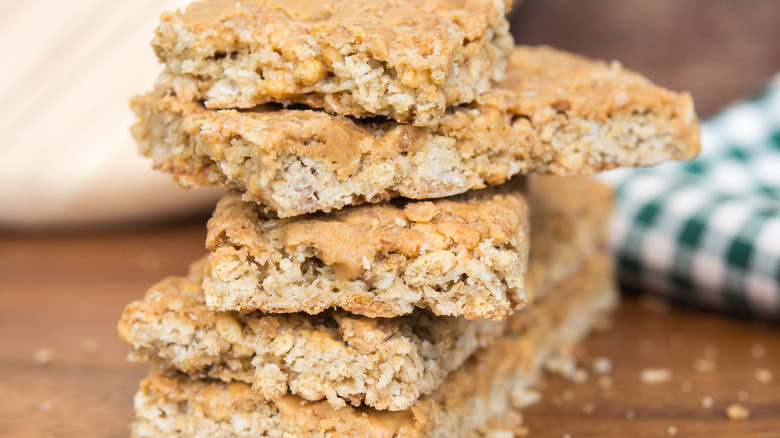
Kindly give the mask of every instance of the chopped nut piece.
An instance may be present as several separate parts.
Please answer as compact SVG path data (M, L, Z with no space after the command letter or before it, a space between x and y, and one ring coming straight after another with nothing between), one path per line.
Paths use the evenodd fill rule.
M668 427L667 432L668 435L672 435L672 436L677 434L677 429L674 425Z
M712 398L707 396L703 398L701 403L704 408L709 409L713 407L714 403L713 399Z
M594 359L592 364L592 368L596 373L601 374L606 374L612 371L612 364L611 360L605 357L598 357Z
M53 405L50 401L46 400L47 401L43 401L40 406L42 411L48 412L52 410L53 406Z
M588 378L588 372L581 368L579 368L575 370L575 372L571 375L571 379L574 383L578 384L582 384L586 382Z
M93 339L84 339L81 343L81 347L83 352L88 355L93 355L97 353L99 346L98 342Z
M591 402L586 402L581 405L581 409L583 413L588 414L592 414L595 410L595 403Z
M54 354L53 350L47 348L43 348L38 350L34 354L33 359L36 364L41 365L47 365L52 363L54 359Z
M745 420L749 418L750 414L749 410L743 406L739 404L731 404L726 410L727 415L730 420L735 421Z
M771 371L770 370L761 368L756 370L755 375L756 378L760 383L767 384L771 383L773 380L773 375Z
M695 361L694 366L694 370L699 373L711 372L715 370L717 364L713 360L704 358L706 359L699 359Z
M600 376L598 381L600 388L604 390L612 388L613 384L613 381L611 377L607 375L604 375Z
M532 390L524 390L512 395L512 405L517 409L521 409L534 404L538 403L543 398L540 392Z
M672 376L672 372L668 369L658 368L646 368L641 371L640 375L640 379L643 383L650 384L654 384L666 382L670 380Z

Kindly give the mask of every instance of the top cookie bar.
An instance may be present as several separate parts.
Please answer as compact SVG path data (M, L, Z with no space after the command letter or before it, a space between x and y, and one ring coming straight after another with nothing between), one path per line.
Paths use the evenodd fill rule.
M300 103L338 114L363 117L379 115L421 126L435 126L448 106L471 102L489 88L491 80L501 80L506 64L505 58L514 44L504 15L507 3L501 0L350 0L328 1L292 0L206 0L193 3L186 10L163 14L152 45L166 68L159 80L161 85L175 89L178 96L204 101L208 108L250 108L267 102Z

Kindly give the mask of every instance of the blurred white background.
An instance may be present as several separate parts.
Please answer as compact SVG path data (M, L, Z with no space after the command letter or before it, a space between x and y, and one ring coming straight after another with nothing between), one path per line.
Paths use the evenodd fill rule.
M186 0L152 0L130 1L96 0L0 0L0 51L3 55L0 85L0 227L48 228L99 225L155 220L211 209L219 193L214 188L183 191L167 175L151 170L151 162L138 156L128 127L135 121L127 103L130 96L150 89L161 67L149 43L161 12L187 4Z

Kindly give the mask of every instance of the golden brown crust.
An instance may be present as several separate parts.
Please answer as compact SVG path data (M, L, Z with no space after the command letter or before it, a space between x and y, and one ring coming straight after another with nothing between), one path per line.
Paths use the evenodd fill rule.
M365 202L379 202L398 196L416 199L436 198L504 182L515 174L544 173L566 176L582 176L621 166L647 166L671 159L690 159L699 151L698 125L690 95L674 93L656 86L643 77L612 64L594 61L545 47L516 47L510 56L508 76L501 86L483 94L479 103L450 108L435 129L373 120L354 120L313 111L260 108L249 111L209 111L197 103L157 92L135 98L132 105L140 120L133 129L142 154L152 158L156 167L171 173L184 186L220 185L240 189L245 200L262 204L283 218L316 211L326 211Z
M158 81L183 95L205 101L209 108L248 108L268 102L302 103L343 115L369 116L381 115L426 126L435 125L447 106L470 102L489 87L490 80L502 79L507 54L513 44L504 15L506 6L501 0L341 0L337 1L207 0L192 3L185 10L163 15L152 45L167 69Z

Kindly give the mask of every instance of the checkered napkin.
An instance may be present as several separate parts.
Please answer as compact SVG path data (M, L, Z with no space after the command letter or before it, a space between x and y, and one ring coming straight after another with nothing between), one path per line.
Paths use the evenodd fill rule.
M676 299L734 312L780 319L780 74L765 92L751 101L740 102L702 124L702 154L689 163L669 163L657 167L618 172L605 177L616 186L617 206L613 223L612 242L623 284Z

